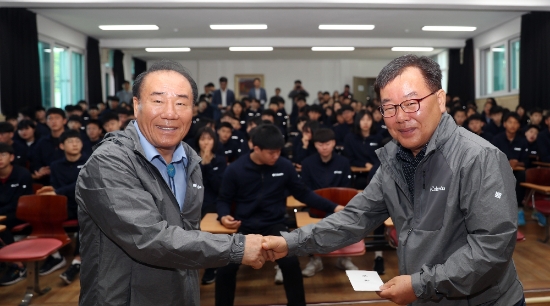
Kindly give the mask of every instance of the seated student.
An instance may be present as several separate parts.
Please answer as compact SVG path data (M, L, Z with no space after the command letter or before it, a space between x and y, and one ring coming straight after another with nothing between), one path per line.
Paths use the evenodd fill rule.
M530 111L530 115L528 120L528 124L531 125L535 125L539 127L542 131L543 125L543 113L542 109L538 108L535 108Z
M105 114L102 118L102 126L105 133L108 133L120 130L121 128L121 123L118 116L116 112L112 112Z
M383 139L391 139L391 135L390 135L383 119L383 117L378 106L374 108L372 113L373 119L373 124L377 132L377 133L381 135Z
M283 112L279 109L279 105L278 101L274 100L275 101L272 100L269 104L269 108L267 109L262 112L262 117L267 114L273 116L273 123L278 126L282 133L285 138L285 142L288 138L287 121Z
M14 164L24 167L28 166L27 165L27 160L28 148L23 144L19 142L14 142L14 133L15 129L11 123L5 122L0 122L0 142L5 143L11 146L14 150L15 157Z
M94 119L97 120L99 119L99 110L98 106L90 106L88 110L89 119L88 120Z
M315 121L319 122L321 128L322 127L327 127L327 125L325 125L323 115L324 111L322 106L320 105L312 105L308 110L307 114L306 114L310 121Z
M262 110L260 101L256 99L252 99L250 103L250 107L246 110L246 114L247 118L257 117L261 116L261 112Z
M233 128L231 124L227 122L222 122L219 127L217 131L220 146L218 149L218 154L225 157L226 161L230 163L237 159L239 156L238 150L239 148L239 144L231 139L232 134L233 132Z
M16 214L17 204L20 196L25 195L29 195L33 193L31 176L28 170L20 166L11 164L15 159L13 147L5 143L0 143L0 215L7 216L6 220L1 223L7 227L4 232L0 233L0 238L6 245L15 242L11 233L11 228L23 222L16 218ZM0 279L0 285L10 285L18 282L22 280L26 277L26 268L20 261L9 265L8 269Z
M246 132L241 131L242 127L240 121L236 119L231 111L229 111L224 113L220 119L220 122L227 122L231 124L232 130L231 141L235 143L237 158L243 154L241 149L244 144L246 140Z
M317 195L307 188L300 180L290 161L279 157L284 144L282 135L277 127L271 124L264 124L257 127L251 134L253 149L249 156L244 156L228 166L224 174L217 204L218 215L222 224L228 228L238 229L238 233L244 233L281 236L280 231L288 231L285 218L287 190L298 200L308 205L327 212L336 212L342 210L344 206L339 206ZM297 257L287 257L276 260L284 277L284 287L289 305L305 305L305 296L299 262ZM230 264L217 270L215 293L216 305L233 305L236 285L236 276L240 264ZM235 204L232 212L233 203Z
M247 116L245 112L245 107L244 103L239 101L236 101L231 105L230 110L232 113L234 118L236 118L239 122L241 126L241 131L244 132L246 131L246 124Z
M216 213L216 201L220 188L223 174L227 166L226 160L223 155L216 154L218 143L216 132L208 127L202 127L197 132L194 144L194 148L201 158L202 160L200 166L203 178L204 195L203 204L201 210L201 219L208 213ZM215 280L217 268L207 268L202 278L202 284L212 284Z
M103 131L101 127L101 123L95 119L90 119L86 125L86 137L83 142L83 154L87 156L91 156L94 146L100 142L102 138Z
M367 111L361 111L356 116L352 132L345 137L344 146L344 155L349 159L351 166L360 167L365 167L369 172L372 168L380 163L376 154L374 151L382 146L382 136L376 132L372 114ZM363 175L356 175L355 184L354 188L359 189L364 189L368 183L368 173L364 173Z
M300 164L305 158L314 154L317 152L314 144L312 140L314 134L319 127L319 122L315 121L307 121L302 128L302 133L293 140L293 144L292 149L293 153L292 157L292 161L299 170L301 168Z
M520 123L521 129L522 129L526 128L529 124L529 119L526 113L525 109L522 105L518 105L516 108L515 112L520 116Z
M208 101L203 98L204 99L200 99L198 103L198 115L196 115L200 118L206 118L213 119L214 117L214 108L210 105Z
M533 167L532 162L534 161L538 161L539 158L538 153L538 146L537 139L539 132L540 131L538 126L532 125L530 125L525 128L525 136L528 143L528 151L529 161L526 167L530 168Z
M50 108L46 113L46 122L50 130L50 134L40 139L37 143L35 149L31 154L31 164L30 169L32 177L35 181L44 185L48 185L50 181L50 163L63 157L63 153L59 146L59 137L65 130L66 119L64 110L57 108Z
M538 134L537 141L537 145L539 157L541 162L550 163L550 114L546 116L545 121L544 121L547 127L548 128L541 129L540 133Z
M75 130L67 130L59 138L60 144L60 148L64 153L64 157L51 163L51 186L45 186L37 191L37 194L46 195L44 194L63 195L67 197L67 204L68 220L77 219L77 205L75 197L75 188L78 175L80 171L86 162L88 157L82 154L83 143L79 132ZM74 253L74 259L69 268L59 276L69 285L80 271L81 260L79 250L80 242L77 235L77 241ZM65 258L58 252L57 252L48 257L40 269L39 275L47 275L65 266L66 262Z
M512 168L519 167L524 167L528 161L528 144L524 134L522 133L518 133L520 126L520 121L519 116L515 113L508 113L503 120L503 125L506 131L496 135L495 136L492 142L494 146L501 150L507 157ZM525 182L525 171L514 170L514 175L516 178L516 193L518 205L518 225L521 226L525 225L525 220L522 202L525 194L525 188L519 185L521 182Z
M338 154L334 154L335 140L334 132L328 128L320 128L314 133L313 140L317 153L305 158L302 162L301 179L307 187L313 190L331 187L350 187L351 179L351 174L350 165L348 159ZM320 257L310 256L310 260L306 266L302 271L302 275L308 277L313 276L324 268ZM346 270L356 270L358 269L352 262L350 257L339 257L337 263L337 267Z
M499 106L493 106L490 111L490 117L491 121L487 124L484 127L484 131L488 133L496 136L496 135L501 133L504 132L504 128L502 124L502 120L504 112L503 108Z
M468 119L468 130L469 130L473 133L474 133L488 141L491 142L494 136L488 132L484 131L485 120L483 118L480 114L473 114L475 115L471 115Z
M344 140L347 135L353 130L355 113L354 109L348 105L343 105L340 110L342 115L343 123L337 125L333 127L336 137L336 146L344 146Z
M466 111L467 110L462 107L455 107L452 112L452 116L458 126L465 126L465 122L467 118Z
M77 115L70 115L68 118L67 122L67 126L69 129L79 131L81 134L81 138L84 139L88 136L86 136L85 126L83 126L83 121L81 117Z
M307 106L306 102L306 98L303 96L298 96L293 100L295 100L292 105L292 110L290 115L290 119L291 131L294 132L296 131L297 119L300 117L306 115L300 112Z
M26 152L26 158L29 162L31 158L31 154L35 149L38 138L37 139L36 125L32 120L28 120L24 119L19 122L17 128L17 132L19 141L18 142L22 144L25 148ZM25 165L26 168L29 165Z

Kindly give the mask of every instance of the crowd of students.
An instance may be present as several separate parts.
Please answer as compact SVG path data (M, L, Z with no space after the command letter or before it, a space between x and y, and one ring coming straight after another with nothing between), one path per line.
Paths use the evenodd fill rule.
M201 214L216 212L224 226L252 233L268 224L274 234L282 229L278 218L286 211L280 204L291 194L303 202L331 213L336 209L333 203L325 203L310 191L328 187L342 187L365 188L380 163L374 151L391 140L379 109L380 103L376 98L363 103L354 99L347 85L342 93L319 92L313 104L306 103L309 95L298 80L288 97L293 105L290 115L285 110L285 101L278 88L269 101L255 80L256 89L251 89L251 96L258 92L261 97L238 100L226 88L228 79L221 77L219 90L212 90L213 84L208 84L194 109L190 131L183 140L193 147L202 159L201 165L205 195ZM119 97L113 96L105 103L90 107L84 100L61 109L57 108L30 110L22 109L16 117L9 117L0 124L0 215L7 215L7 229L0 237L5 244L13 243L12 228L23 223L14 216L19 196L33 193L32 184L40 184L37 194L59 194L67 196L69 219L76 219L75 183L80 169L106 133L122 129L134 118L132 103L119 103ZM539 109L526 110L520 105L513 112L499 106L494 99L488 99L482 111L478 113L476 105L455 100L448 100L447 106L456 123L492 143L507 155L511 166L516 169L533 167L532 161L550 162L550 115ZM232 300L238 265L215 269L207 269L202 279L203 283L224 282L216 287L216 298ZM295 282L300 275L298 262L294 260L282 260L277 267L275 282L285 284L289 298L303 295L303 284ZM13 284L27 276L23 263L13 263L0 280L1 285ZM42 276L67 266L66 260L57 252L46 261L39 272ZM518 183L525 180L525 172L517 169L518 221L520 226L526 224L521 202L524 194ZM79 272L78 240L74 260L66 271L59 276L70 284ZM323 269L321 259L312 257L300 274L309 278ZM254 146L280 152L282 157L254 155ZM376 251L374 269L380 274L385 273L382 252ZM357 269L350 258L338 258L338 267L345 269ZM268 208L245 211L253 205L231 205L242 202L260 202ZM534 216L542 226L547 220L535 211ZM351 166L364 168L362 173L352 175ZM271 138L274 134L270 127L274 127L281 139ZM268 198L274 202L265 204ZM270 165L269 158L275 159Z

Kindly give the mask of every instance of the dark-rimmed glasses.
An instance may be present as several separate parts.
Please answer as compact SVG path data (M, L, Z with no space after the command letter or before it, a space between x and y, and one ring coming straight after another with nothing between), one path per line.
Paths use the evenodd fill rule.
M412 113L417 112L420 108L420 102L439 91L439 89L422 98L416 99L411 99L404 101L399 104L386 104L379 107L381 113L384 118L389 118L395 116L397 113L397 107L399 106L406 113Z

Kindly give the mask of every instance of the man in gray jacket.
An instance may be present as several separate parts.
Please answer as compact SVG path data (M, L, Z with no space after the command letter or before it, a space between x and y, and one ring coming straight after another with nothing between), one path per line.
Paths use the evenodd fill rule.
M188 131L192 121L193 108L197 95L197 85L181 65L171 61L162 61L152 65L148 71L138 76L133 87L133 98L136 121L132 121L125 130L107 134L104 140L99 144L79 175L76 188L76 198L79 205L79 218L82 256L80 305L200 305L199 294L198 268L225 266L229 263L242 263L258 268L262 266L267 256L261 247L262 238L258 235L215 235L199 231L200 214L204 191L199 163L201 158L187 145L181 141Z
M343 211L334 214L314 225L304 227L290 233L282 233L283 237L271 237L262 247L275 250L277 258L286 255L304 255L314 253L327 253L358 241L379 225L389 216L393 219L399 238L398 256L400 274L382 286L379 295L398 304L427 305L524 305L523 290L512 260L517 230L517 206L515 195L515 180L505 155L482 138L456 125L451 116L445 113L445 93L441 88L441 72L438 64L428 58L406 55L391 61L380 73L374 86L381 101L381 109L387 127L394 140L377 151L381 164L368 187L351 200Z

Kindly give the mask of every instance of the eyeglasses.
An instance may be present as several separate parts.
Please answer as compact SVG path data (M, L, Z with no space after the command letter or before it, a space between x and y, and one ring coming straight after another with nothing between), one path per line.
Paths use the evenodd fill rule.
M411 99L404 101L399 104L386 104L379 107L381 113L384 118L389 118L395 116L397 113L397 107L400 106L402 110L406 113L412 113L417 112L420 108L420 102L423 100L439 91L438 89L422 98L416 99Z

